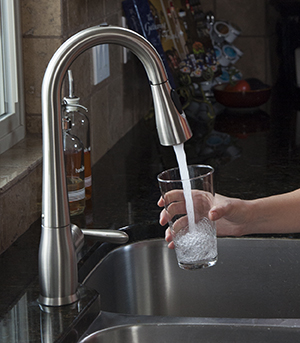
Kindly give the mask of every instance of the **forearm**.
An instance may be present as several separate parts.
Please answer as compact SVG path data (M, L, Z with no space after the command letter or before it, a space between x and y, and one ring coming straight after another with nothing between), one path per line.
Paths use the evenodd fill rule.
M296 191L274 196L249 201L246 206L249 206L249 215L248 222L245 226L245 233L287 233L300 232L300 190L296 190Z
M252 234L283 233L291 233L300 232L300 188L298 190L280 195L273 196L252 200L243 200L235 198L230 198L216 193L214 205L209 212L209 219L216 222L217 232L218 236L240 236ZM161 213L160 224L165 225L168 221L168 216L165 209ZM161 198L158 203L160 207L164 206L164 200ZM170 242L170 234L167 230L168 235L166 240Z

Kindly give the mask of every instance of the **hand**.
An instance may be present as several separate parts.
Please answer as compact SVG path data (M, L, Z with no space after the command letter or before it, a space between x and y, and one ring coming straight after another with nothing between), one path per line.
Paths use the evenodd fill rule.
M188 219L186 215L186 205L183 190L171 190L164 195L164 204L167 220L168 222L172 221L173 225L173 229L176 233L181 229L186 227L188 223ZM206 191L192 190L191 194L193 201L193 209L196 222L199 222L203 217L207 217L209 211L213 204L214 198L211 193Z
M253 217L252 212L253 210L251 205L252 203L251 201L243 200L236 198L231 198L216 194L215 197L215 205L210 209L209 214L209 220L216 221L217 235L220 236L240 236L251 233L252 227Z
M247 227L250 222L251 213L248 204L249 202L238 199L225 197L218 194L216 194L213 207L209 211L208 216L211 221L216 221L217 233L218 236L240 236L247 233ZM164 199L161 197L158 202L158 206L164 207L166 202L171 205L167 206L168 212L165 208L161 212L159 221L162 226L166 225L172 218L170 218L176 214L182 214L186 213L185 208L185 203L182 191L172 191L167 199L166 194ZM174 248L174 242L173 244L170 228L167 228L165 235L165 239L169 244L169 248ZM194 199L194 208L202 207L201 203L203 199L203 193L202 196L196 197L196 202Z

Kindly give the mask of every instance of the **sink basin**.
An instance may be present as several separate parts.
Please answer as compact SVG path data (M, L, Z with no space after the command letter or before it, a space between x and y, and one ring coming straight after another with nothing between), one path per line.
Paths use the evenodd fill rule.
M164 232L155 225L129 229L130 243L119 247L115 245L104 243L94 252L92 264L94 267L89 274L83 273L81 280L87 287L93 288L100 294L101 312L82 337L80 343L133 342L163 342L168 343L187 342L231 342L273 342L296 342L300 338L300 241L295 239L255 238L218 238L219 259L216 266L206 269L188 271L179 269L174 251L167 248L167 244L162 237Z
M260 342L269 343L296 342L299 340L300 328L294 328L276 327L271 329L267 326L241 325L211 324L207 325L195 324L138 324L136 325L129 325L110 328L92 334L80 342L83 343L105 343L109 342L120 343L129 343L136 342L151 343L155 342L176 343L188 342L191 343L205 343L240 342L247 343Z
M110 312L137 315L188 317L241 318L300 318L300 241L295 239L239 238L218 238L219 258L217 264L212 268L190 271L183 270L178 267L174 251L167 248L167 244L162 238L139 241L117 248L109 253L101 260L83 282L89 287L93 288L99 292L101 299L101 310ZM122 332L128 336L141 331L149 333L154 327L146 327L135 326L118 329L115 333L116 337ZM113 334L107 331L94 342L106 342L106 337ZM212 330L212 328L191 327L193 333L199 330L204 332ZM258 334L267 335L265 330ZM155 327L159 330L173 330Z

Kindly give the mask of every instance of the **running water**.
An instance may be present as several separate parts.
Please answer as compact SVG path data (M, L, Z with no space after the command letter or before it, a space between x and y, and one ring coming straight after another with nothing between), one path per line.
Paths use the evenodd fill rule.
M195 219L193 203L191 188L191 184L189 180L190 178L188 169L187 164L186 155L184 149L184 143L177 145L173 146L176 156L182 181L185 200L186 202L186 208L188 219L189 227L192 231L195 227Z
M217 262L217 243L214 224L208 218L204 217L200 219L195 224L195 218L190 177L187 165L186 157L183 144L173 146L177 159L180 175L182 181L188 219L189 228L188 232L182 231L177 232L173 237L176 249L176 253L179 266L184 269L194 269L212 266Z

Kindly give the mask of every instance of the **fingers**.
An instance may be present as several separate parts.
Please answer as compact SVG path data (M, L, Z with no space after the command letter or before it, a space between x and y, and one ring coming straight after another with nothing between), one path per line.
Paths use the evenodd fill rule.
M187 228L189 223L188 222L188 216L186 215L178 219L173 223L172 228L174 233L177 234L179 231Z
M177 227L179 227L177 231L179 231L180 227L180 226L186 225L179 220L179 217L184 215L185 216L181 218L188 218L186 216L186 210L185 203L181 202L182 203L174 203L170 204L168 208L161 211L160 215L159 224L163 226L172 221L174 222L174 227L176 222L177 223Z
M168 228L165 233L165 238L166 242L170 243L168 244L168 248L173 249L174 249L175 245L174 247L174 242L172 241L172 237L170 228Z
M168 206L169 204L174 202L185 201L183 190L171 190L164 194L164 198L165 204L166 205Z
M165 207L160 214L160 218L159 223L163 226L167 224L168 222L173 221L173 230L177 232L187 227L188 223L188 219L186 215L186 207L184 194L182 190L172 190L164 194L164 198L161 196L157 203L159 207ZM212 204L213 200L213 196L212 193L195 190L193 190L192 193L194 205L195 215L196 220L205 216L206 216ZM169 243L168 247L172 249L174 248L174 244L171 233L170 228L166 229L165 240ZM181 219L177 217L181 215Z
M210 210L208 215L210 220L213 221L215 221L221 218L222 214L221 216L220 210L219 212L216 206L213 206Z
M187 216L186 216L179 219L173 224L173 228L174 232L178 232L178 231L186 228L188 224L188 220ZM165 239L169 244L168 243L168 248L173 249L175 248L171 231L170 226L165 232Z
M172 239L171 231L169 227L165 232L165 239L169 244L168 243L168 248L173 249L175 248L174 243ZM165 225L167 224L169 220L169 216L165 209L161 211L160 218L160 225L164 226ZM162 198L161 198L158 203L159 204ZM159 206L161 206L160 204Z
M184 215L188 212L186 212L186 207L185 202L181 201L182 202L174 202L169 205L166 210L167 214L168 213L171 220L176 216Z
M166 208L161 211L160 216L159 223L163 226L167 224L170 221L177 215L184 214L186 214L186 208L183 193L184 192L175 190L176 191L171 191L167 193L166 193L164 198L160 198L157 204L161 207L165 206Z
M175 249L175 246L173 241L169 243L168 246L169 249Z
M165 239L169 244L172 240L172 237L170 228L168 228L165 232Z
M166 193L165 194L163 199L162 195L156 204L160 207L162 207L175 201L180 201L184 200L183 190L172 190Z
M171 219L169 215L165 209L163 209L160 214L160 217L159 222L161 226L163 226L167 224Z
M165 202L164 201L163 197L161 196L157 203L158 206L160 207L164 207Z

